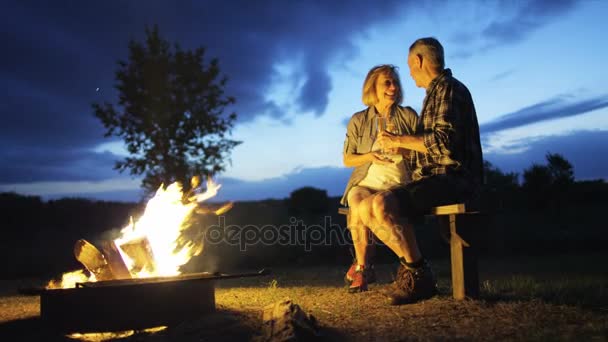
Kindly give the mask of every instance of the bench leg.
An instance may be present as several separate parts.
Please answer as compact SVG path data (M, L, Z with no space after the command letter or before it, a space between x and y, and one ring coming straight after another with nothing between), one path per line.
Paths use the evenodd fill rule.
M450 237L451 271L452 278L453 296L455 300L462 300L466 298L477 298L479 294L479 286L477 262L477 255L475 246L470 246L461 236L456 226L456 214L449 215ZM467 227L461 227L460 230L465 230Z

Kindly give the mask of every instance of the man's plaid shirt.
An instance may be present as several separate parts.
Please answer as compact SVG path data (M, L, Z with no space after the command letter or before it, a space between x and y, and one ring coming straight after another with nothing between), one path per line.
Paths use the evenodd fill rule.
M427 89L416 134L422 136L428 153L416 153L416 167L412 176L413 181L435 175L450 174L462 175L473 181L475 185L481 185L483 177L482 160L482 154L479 131L475 108L469 91L464 84L453 77L450 69L446 69L433 80Z

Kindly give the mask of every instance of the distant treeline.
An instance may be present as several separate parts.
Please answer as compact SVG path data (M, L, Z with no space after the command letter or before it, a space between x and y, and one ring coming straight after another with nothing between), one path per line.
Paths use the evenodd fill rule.
M483 236L482 253L499 255L540 254L604 250L608 239L603 211L608 207L608 183L602 180L586 181L575 181L571 165L562 156L547 154L547 165L533 165L524 171L522 177L514 173L503 173L486 161L485 168L486 181L484 186L481 211L486 219L479 233ZM345 226L345 217L338 214L339 197L328 197L325 190L307 187L292 192L289 198L278 200L266 200L235 203L233 209L219 217L211 214L194 216L188 234L196 239L205 238L206 244L203 253L185 266L185 271L216 271L229 272L236 269L252 269L282 265L325 264L331 263L348 264L351 260L349 234ZM109 202L74 198L47 201L35 196L25 196L13 193L1 193L0 200L2 237L0 244L0 277L41 276L53 276L80 267L73 255L73 244L82 237L94 243L115 238L120 228L127 224L131 216L138 218L145 204ZM426 224L416 227L423 252L430 257L448 256L448 245L441 240L435 221L429 219ZM391 262L395 259L385 247L379 246L377 256L378 262Z
M81 238L89 240L94 240L110 234L114 230L128 223L130 215L135 213L141 207L135 204L99 201L75 198L69 198L47 201L43 201L39 196L25 196L13 193L0 193L0 226L2 237L0 241L0 277L4 275L9 276L48 275L63 271L67 268L76 268L80 267L74 257L73 248L75 241Z

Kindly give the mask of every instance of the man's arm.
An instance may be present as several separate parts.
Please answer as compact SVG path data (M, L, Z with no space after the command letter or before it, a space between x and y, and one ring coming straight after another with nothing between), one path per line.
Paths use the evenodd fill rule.
M357 167L371 162L375 163L384 164L389 164L393 162L390 160L384 159L382 155L376 152L370 152L365 154L345 153L343 156L343 162L344 166L349 167Z
M428 153L427 147L425 145L424 140L422 135L401 135L403 136L396 135L386 132L382 132L378 137L378 141L380 145L384 148L403 148L423 153Z
M458 113L460 105L461 98L450 89L443 89L438 96L438 104L431 116L430 130L419 132L413 135L396 136L386 132L381 133L379 137L381 146L386 147L403 147L423 153L440 156L451 156L453 152L456 133L457 129L462 129Z

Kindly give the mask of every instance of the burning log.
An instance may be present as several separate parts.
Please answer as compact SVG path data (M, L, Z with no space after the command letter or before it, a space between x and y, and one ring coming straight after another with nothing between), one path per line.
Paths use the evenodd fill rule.
M112 279L128 279L132 278L131 274L128 268L122 258L118 249L118 247L114 241L104 241L102 244L102 249L107 259L109 266L112 271L114 278Z
M131 267L131 271L134 273L146 272L152 275L155 271L154 253L149 241L145 236L120 245L120 249L133 261L133 265Z
M104 255L93 245L84 239L80 239L75 243L74 252L76 259L90 272L94 275L97 280L109 280L114 279L114 275Z
M288 299L264 307L263 316L264 340L277 342L280 341L292 341L312 339L320 336L318 329L317 322L314 316L303 311L298 305Z
M233 202L227 202L227 203L220 205L208 205L204 206L200 205L196 208L195 212L198 214L214 214L218 216L223 214L229 211L234 206Z

